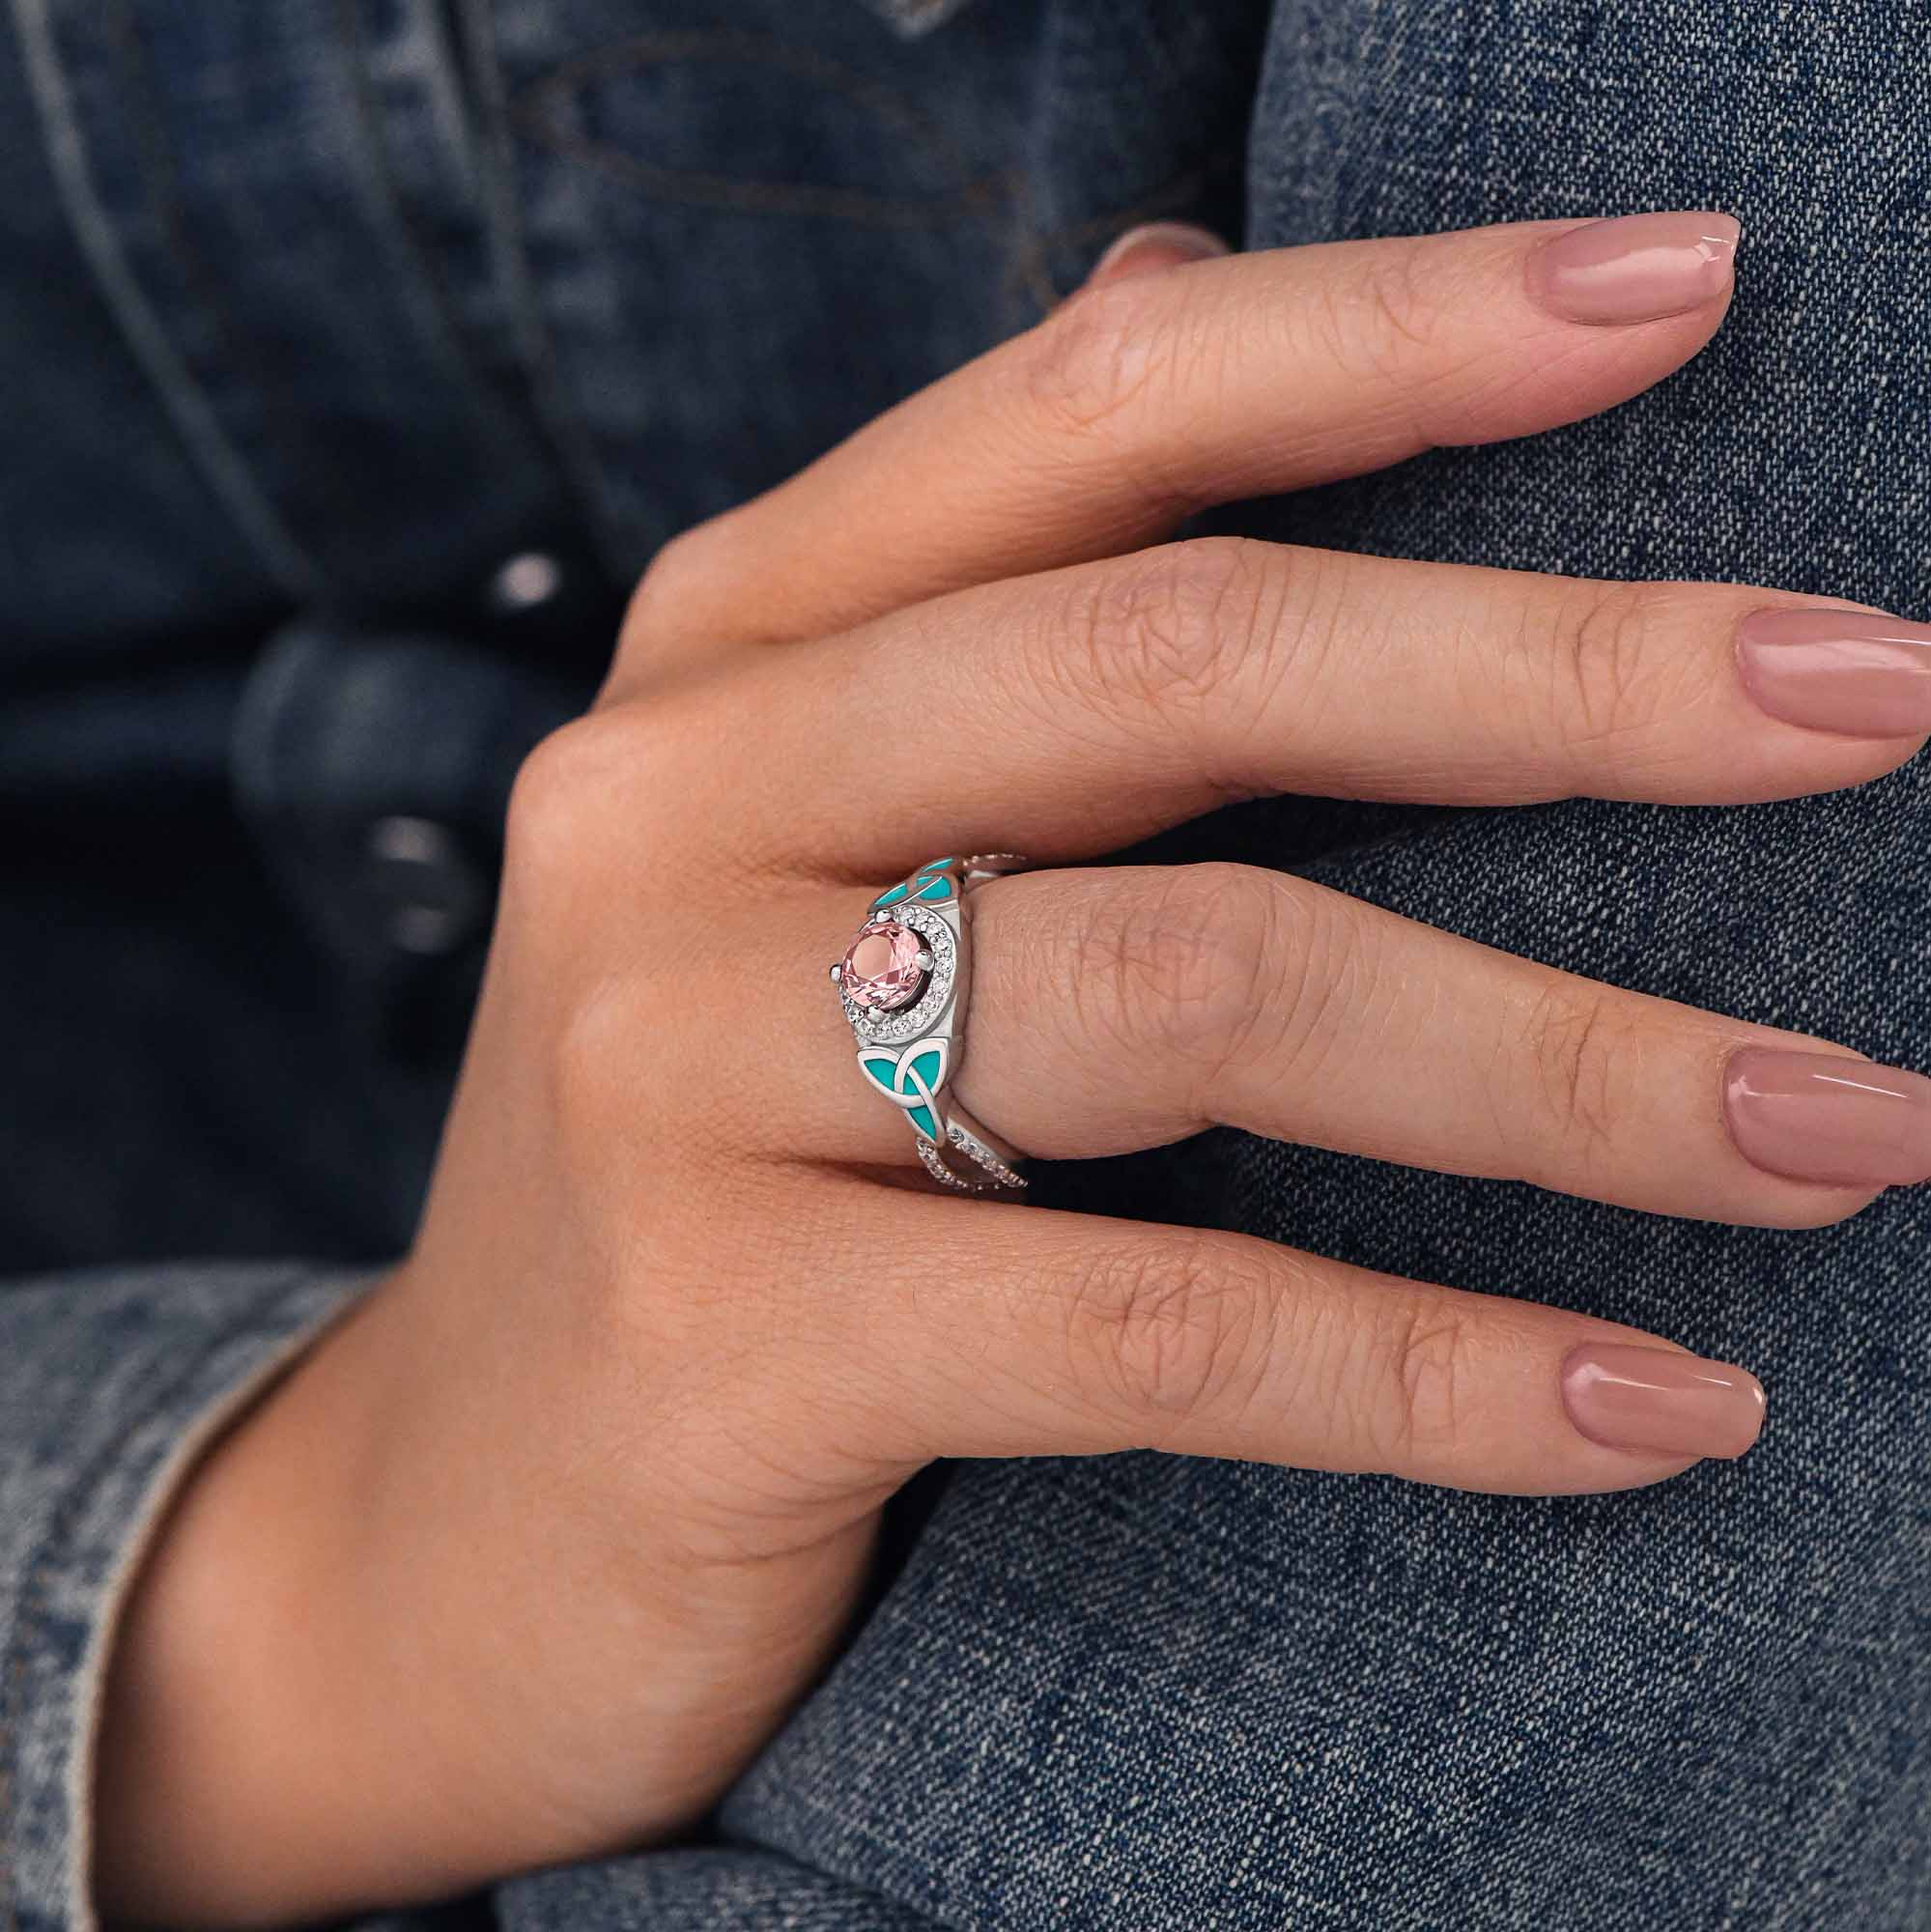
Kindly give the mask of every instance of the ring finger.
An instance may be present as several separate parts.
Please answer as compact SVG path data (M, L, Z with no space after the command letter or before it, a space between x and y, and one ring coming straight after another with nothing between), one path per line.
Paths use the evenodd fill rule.
M1931 1176L1931 1079L1868 1065L1839 1048L1585 980L1438 931L1290 875L1242 866L1207 866L1043 871L991 883L974 895L971 1036L951 1089L965 1108L1017 1147L1043 1157L1082 1157L1148 1149L1215 1124L1429 1169L1514 1179L1639 1209L1752 1225L1816 1227L1852 1214L1883 1187ZM800 1145L846 1160L910 1159L909 1134L891 1109L870 1105L853 1076L835 1009L797 1030L822 1043L824 1066L809 1088Z

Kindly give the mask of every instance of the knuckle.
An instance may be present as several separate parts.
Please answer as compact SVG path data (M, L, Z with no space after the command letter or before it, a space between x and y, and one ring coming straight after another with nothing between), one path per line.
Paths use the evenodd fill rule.
M1681 595L1666 584L1592 582L1579 585L1557 608L1555 647L1550 655L1555 729L1570 752L1584 758L1592 771L1632 762L1673 700L1672 680L1659 674L1672 657L1693 657L1661 649L1677 618Z
M1275 950L1278 889L1269 874L1258 868L1219 862L1147 870L1131 889L1104 895L1094 915L1102 928L1089 935L1100 971L1091 978L1111 1003L1109 1032L1133 1053L1157 1052L1195 1074L1205 1094L1227 1060L1238 1054L1260 1006Z
M1398 952L1391 958L1385 920L1375 908L1338 894L1312 891L1292 880L1275 881L1275 927L1268 944L1269 978L1264 987L1257 985L1251 1029L1239 1045L1281 1076L1290 1067L1299 1083L1328 1077L1330 1062L1354 1039L1390 1035L1401 1023L1406 984Z
M574 890L627 858L635 877L625 891L634 899L668 890L678 868L664 863L636 867L635 827L651 825L655 857L674 848L686 862L726 866L734 862L721 841L717 796L728 780L716 769L717 714L729 697L707 687L688 695L661 696L647 705L620 704L593 710L558 727L537 745L516 773L505 817L503 873L505 896L567 885Z
M1556 984L1538 997L1525 1026L1525 1040L1544 1103L1540 1120L1531 1123L1532 1140L1520 1163L1530 1175L1557 1172L1585 1181L1610 1163L1625 1112L1630 1069L1642 1060L1636 1025L1619 1011L1614 995L1583 986Z
M1144 285L1131 281L1087 290L1032 331L1023 370L1024 395L1038 424L1051 434L1079 442L1093 439L1108 440L1150 389L1170 377L1174 337L1157 322Z
M1447 312L1437 293L1437 278L1421 244L1411 241L1392 241L1364 251L1350 270L1324 283L1320 316L1330 355L1338 366L1357 372L1378 386L1402 394L1411 389L1426 374L1433 350L1437 346Z
M551 1036L547 1061L549 1115L556 1123L559 1147L574 1175L586 1179L601 1173L614 1149L635 1132L637 1121L650 1117L654 1097L631 1076L638 1075L646 1088L655 1071L651 1056L636 1051L641 1034L634 990L625 980L613 979L579 990L562 1012Z
M1415 349L1428 349L1437 336L1445 313L1434 293L1435 280L1422 247L1411 242L1398 242L1374 249L1364 264L1359 293L1372 327L1370 333L1380 341L1384 353L1403 357Z
M572 721L541 740L519 768L512 786L506 816L504 872L508 884L547 877L577 861L598 839L600 823L608 822L611 781L631 763L628 724L620 713L591 713Z
M640 577L631 602L632 619L647 618L653 612L676 602L679 593L706 574L702 559L708 553L717 526L711 521L687 527L670 537L657 549Z
M1196 716L1256 671L1256 656L1276 630L1268 546L1246 538L1204 538L1158 547L1091 573L1083 586L1086 603L1076 628L1092 688L1142 715L1151 712L1165 721Z
M727 548L731 519L729 514L685 529L669 539L656 551L632 594L620 631L619 655L628 665L648 657L653 648L686 637L702 635L713 623L712 606L721 582L734 582L732 571L720 564L720 553Z
M1112 1248L1095 1253L1072 1284L1065 1301L1068 1341L1076 1370L1099 1401L1144 1419L1162 1418L1169 1424L1242 1400L1267 1357L1265 1327L1272 1300L1253 1263L1236 1261L1230 1246L1204 1235L1172 1235L1155 1249Z
M730 1162L730 1185L741 1192L749 1183L742 1109L733 1086L697 1077L687 1050L665 1047L663 1030L653 1019L665 1008L665 976L647 964L571 985L548 1028L533 1088L554 1142L558 1169L593 1225L615 1213L634 1231L674 1239L690 1204L688 1186L694 1167L717 1178ZM756 1221L749 1218L731 1237L734 1252L749 1256L760 1243L742 1236Z
M1451 1460L1464 1432L1473 1341L1469 1320L1455 1296L1444 1291L1411 1290L1393 1294L1370 1325L1371 1370L1361 1382L1360 1416L1350 1417L1369 1454L1383 1467L1412 1466L1417 1461L1434 1464Z
M667 1200L666 1190L697 1163L733 1161L731 1186L743 1186L747 1155L794 1144L775 1135L760 1093L767 1076L755 1058L716 1054L709 1042L715 1026L666 1025L665 1014L684 1011L700 978L713 1012L743 1013L759 996L755 970L744 962L743 925L679 897L667 919L663 900L638 904L615 935L609 916L565 905L544 924L543 949L526 998L541 1002L545 1018L535 1074L558 1140L559 1172L599 1184L605 1201ZM810 1213L794 1213L783 1225L752 1216L733 1225L732 1239L741 1253L756 1248L777 1256L812 1225ZM666 1208L667 1225L702 1204L683 1195Z

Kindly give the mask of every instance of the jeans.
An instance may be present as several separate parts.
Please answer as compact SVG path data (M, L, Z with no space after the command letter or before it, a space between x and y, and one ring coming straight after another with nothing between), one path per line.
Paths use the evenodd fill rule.
M1576 428L1227 514L1224 526L1353 550L1604 576L1752 580L1915 611L1931 522L1931 60L1920 0L1786 11L1723 0L14 0L0 35L0 373L13 449L0 470L0 857L2 1264L42 1277L0 1299L0 1926L83 1923L84 1727L127 1567L196 1442L408 1236L481 952L507 780L529 744L588 698L627 583L667 534L779 478L883 405L1038 315L1131 220L1173 213L1240 230L1253 246L1655 207L1719 205L1745 220L1738 306L1711 351L1647 397ZM1384 1269L1610 1315L1764 1375L1772 1419L1754 1455L1629 1495L1527 1501L1156 1456L953 1465L896 1512L895 1559L843 1655L691 1847L518 1881L459 1913L519 1928L1919 1928L1931 1922L1931 1525L1922 1206L1897 1193L1840 1229L1779 1235L1686 1223L1218 1133L1159 1155L1053 1169L1040 1187L1056 1203L1236 1226ZM1287 866L1398 911L1574 970L1919 1064L1931 1003L1923 762L1854 794L1719 812L1593 804L1455 813L1281 802L1219 814L1148 849Z

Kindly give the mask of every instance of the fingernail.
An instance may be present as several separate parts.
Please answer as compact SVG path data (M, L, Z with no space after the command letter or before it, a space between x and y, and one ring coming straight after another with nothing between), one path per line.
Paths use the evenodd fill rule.
M1530 259L1531 287L1541 303L1568 320L1594 325L1631 325L1684 313L1717 298L1730 287L1741 224L1732 216L1713 211L1640 214L1597 222L1560 235L1542 244Z
M1122 234L1106 249L1088 275L1089 283L1102 278L1121 279L1130 275L1224 256L1232 252L1228 242L1204 228L1184 223L1159 222L1141 225Z
M1582 1435L1605 1447L1676 1456L1733 1459L1743 1455L1759 1437L1766 1406L1765 1392L1756 1378L1742 1368L1671 1350L1637 1346L1595 1343L1580 1345L1566 1357L1561 1374L1562 1398L1573 1425Z
M1931 1178L1931 1078L1846 1057L1745 1047L1732 1056L1725 1072L1724 1104L1731 1136L1746 1159L1768 1171L1799 1179L1858 1186L1912 1185Z
M1739 660L1746 686L1762 710L1788 723L1820 730L1875 738L1917 736L1931 731L1931 626L1850 610L1764 610L1746 616L1739 631Z

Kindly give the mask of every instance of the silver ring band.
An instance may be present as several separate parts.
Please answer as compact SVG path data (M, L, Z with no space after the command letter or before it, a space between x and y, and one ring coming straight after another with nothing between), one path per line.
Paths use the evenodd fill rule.
M971 895L986 881L1027 868L1028 862L1012 854L938 858L875 897L861 930L830 974L854 1035L860 1070L872 1091L900 1110L913 1131L917 1154L933 1178L951 1190L974 1194L1025 1188L1020 1153L954 1102L947 1092L963 1059L971 979Z

